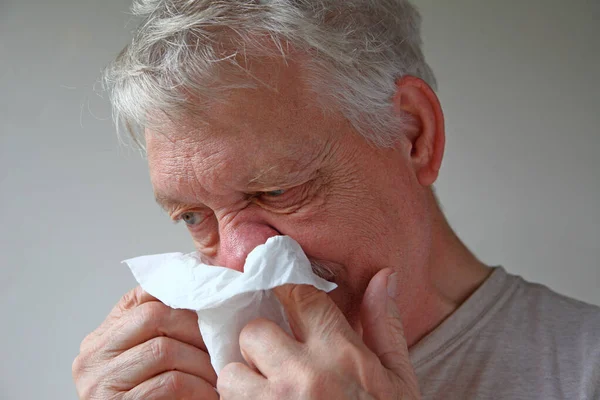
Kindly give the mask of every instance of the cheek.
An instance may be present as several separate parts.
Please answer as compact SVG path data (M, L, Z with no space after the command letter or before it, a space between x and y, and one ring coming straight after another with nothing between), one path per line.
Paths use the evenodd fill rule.
M191 235L196 249L205 256L210 257L215 257L218 251L219 241L218 225L214 214L211 214L207 219L200 227L189 229Z
M360 195L351 195L336 194L323 199L297 213L273 219L273 226L283 234L288 235L297 240L310 258L343 266L351 264L355 270L357 265L367 261L380 251L386 234L387 218L375 205L373 200L365 202ZM347 275L349 271L341 270L341 274Z
M294 238L301 246L309 259L323 263L335 273L335 282L342 286L342 291L347 293L366 288L366 284L377 271L374 267L375 255L380 252L383 241L373 229L380 223L372 220L367 221L357 212L350 212L346 209L340 209L328 210L322 209L320 213L316 213L309 221L289 220L289 229L281 232Z

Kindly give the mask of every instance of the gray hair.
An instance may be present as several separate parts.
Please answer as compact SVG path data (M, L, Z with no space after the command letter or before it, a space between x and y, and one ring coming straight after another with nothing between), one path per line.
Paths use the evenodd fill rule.
M396 79L406 75L419 77L435 89L435 79L421 52L420 17L416 9L406 0L135 0L132 12L143 19L132 41L104 71L104 84L110 95L116 125L126 127L139 145L135 128L142 128L152 123L149 116L158 111L170 116L188 115L199 107L197 99L218 99L219 94L235 88L257 87L243 61L250 57L286 57L295 53L307 55L302 66L307 72L306 83L323 109L340 111L359 133L377 145L388 146L401 134L405 117L392 110L391 100L396 91Z

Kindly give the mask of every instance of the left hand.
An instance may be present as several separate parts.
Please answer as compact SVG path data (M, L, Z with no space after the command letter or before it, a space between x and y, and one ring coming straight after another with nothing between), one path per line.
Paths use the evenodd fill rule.
M390 268L381 271L374 276L366 290L361 308L362 339L350 326L343 314L327 294L308 285L288 285L276 288L275 292L286 311L294 335L294 339L271 321L260 319L252 322L245 327L240 336L240 345L243 356L249 366L239 363L228 364L220 373L216 384L222 400L251 399L350 399L354 400L379 399L416 400L420 398L417 380L409 360L408 351L397 306L393 298L388 296L387 281L397 279ZM393 297L395 290L395 282L389 286Z

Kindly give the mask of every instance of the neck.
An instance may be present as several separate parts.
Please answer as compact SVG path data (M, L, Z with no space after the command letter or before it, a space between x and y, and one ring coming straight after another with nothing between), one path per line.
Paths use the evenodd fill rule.
M415 288L410 299L400 300L398 304L402 314L406 339L409 347L415 344L439 325L450 315L484 282L491 272L491 268L481 263L456 235L445 218L433 193L431 193L430 202L433 216L432 223L432 242L429 263L422 271L422 277L420 286Z

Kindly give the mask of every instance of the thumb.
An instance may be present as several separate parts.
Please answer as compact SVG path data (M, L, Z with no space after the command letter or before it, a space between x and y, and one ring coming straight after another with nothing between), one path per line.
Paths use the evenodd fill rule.
M371 280L364 295L360 313L363 330L363 340L370 350L376 354L384 367L399 376L412 375L413 373L409 358L407 344L404 334L400 314L395 300L398 275L390 267L378 272Z

